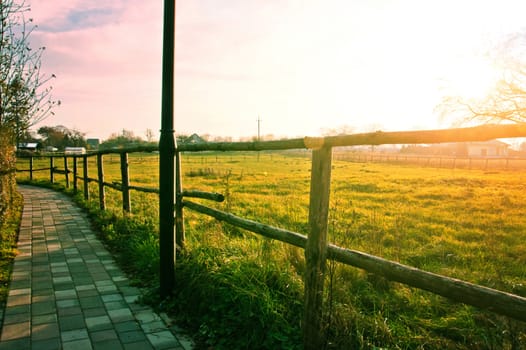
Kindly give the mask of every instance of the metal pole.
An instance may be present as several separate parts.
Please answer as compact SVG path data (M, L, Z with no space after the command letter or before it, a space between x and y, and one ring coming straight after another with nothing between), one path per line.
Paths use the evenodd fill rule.
M162 90L161 129L159 145L160 171L159 221L160 257L160 295L162 299L170 295L173 289L175 280L175 235L174 226L175 222L174 215L175 193L175 166L174 162L176 145L174 134L174 120L173 116L174 106L174 70L175 14L176 0L164 0L164 9L163 46L162 75Z

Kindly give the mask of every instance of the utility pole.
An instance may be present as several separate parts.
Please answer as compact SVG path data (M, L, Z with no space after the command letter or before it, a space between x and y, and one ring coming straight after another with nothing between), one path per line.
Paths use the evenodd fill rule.
M258 132L257 141L260 142L261 140L261 136L260 132L261 128L261 119L258 113L258 120L257 118L258 128ZM257 160L259 163L260 157L260 153L258 150L257 155Z
M257 118L258 128L258 135L257 140L258 142L261 141L260 128L261 124L261 120L259 114L258 115L258 120Z

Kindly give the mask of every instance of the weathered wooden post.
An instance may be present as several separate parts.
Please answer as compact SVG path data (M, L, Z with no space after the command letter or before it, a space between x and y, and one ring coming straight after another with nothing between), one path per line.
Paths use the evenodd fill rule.
M30 181L34 180L33 179L33 156L30 156L29 161L29 165Z
M323 305L324 282L326 266L328 221L332 159L332 147L322 146L321 148L313 150L312 155L311 185L310 190L309 224L310 228L305 249L306 266L305 279L305 300L303 322L303 335L304 349L320 349L324 347Z
M121 191L122 189L123 212L127 213L131 212L131 204L130 195L129 182L128 159L128 155L125 151L120 154L121 172L122 186Z
M181 152L176 152L175 156L176 176L176 195L175 210L176 242L177 246L182 249L184 248L185 240L184 216L183 209L182 181L181 162Z
M73 156L73 184L74 192L77 193L78 189L77 177L78 175L77 161L77 157L75 156Z
M177 146L174 135L174 83L175 31L175 14L176 0L164 0L163 42L162 77L162 87L161 130L159 144L159 169L160 173L159 178L160 193L159 200L160 280L160 297L164 299L171 294L175 281L175 261L176 257L175 250L174 228L175 220L174 216L175 194L175 173L174 159Z
M68 157L66 156L64 156L64 169L65 174L66 188L69 188L70 186L69 174L68 161Z
M84 183L83 181L84 194L84 198L87 202L89 199L89 189L88 170L88 159L87 155L83 155L83 175Z
M50 181L53 185L54 181L54 157L52 156L50 156Z
M99 193L99 205L101 210L105 210L106 207L105 202L104 178L103 163L103 155L99 153L98 155L97 153L97 162Z

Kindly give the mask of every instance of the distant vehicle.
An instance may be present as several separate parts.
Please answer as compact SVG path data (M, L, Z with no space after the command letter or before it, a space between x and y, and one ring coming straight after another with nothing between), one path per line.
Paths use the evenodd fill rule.
M51 146L47 146L46 148L45 146L45 151L48 152L57 152L58 150L58 148Z
M81 155L86 153L86 149L83 147L66 147L64 151L64 154L67 155Z
M37 151L38 145L38 143L19 143L17 149L17 150L22 151L34 152Z

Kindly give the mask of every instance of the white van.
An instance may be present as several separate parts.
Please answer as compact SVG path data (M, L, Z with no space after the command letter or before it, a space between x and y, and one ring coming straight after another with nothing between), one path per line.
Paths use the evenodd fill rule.
M83 147L65 147L64 155L81 155L86 153L86 149Z

